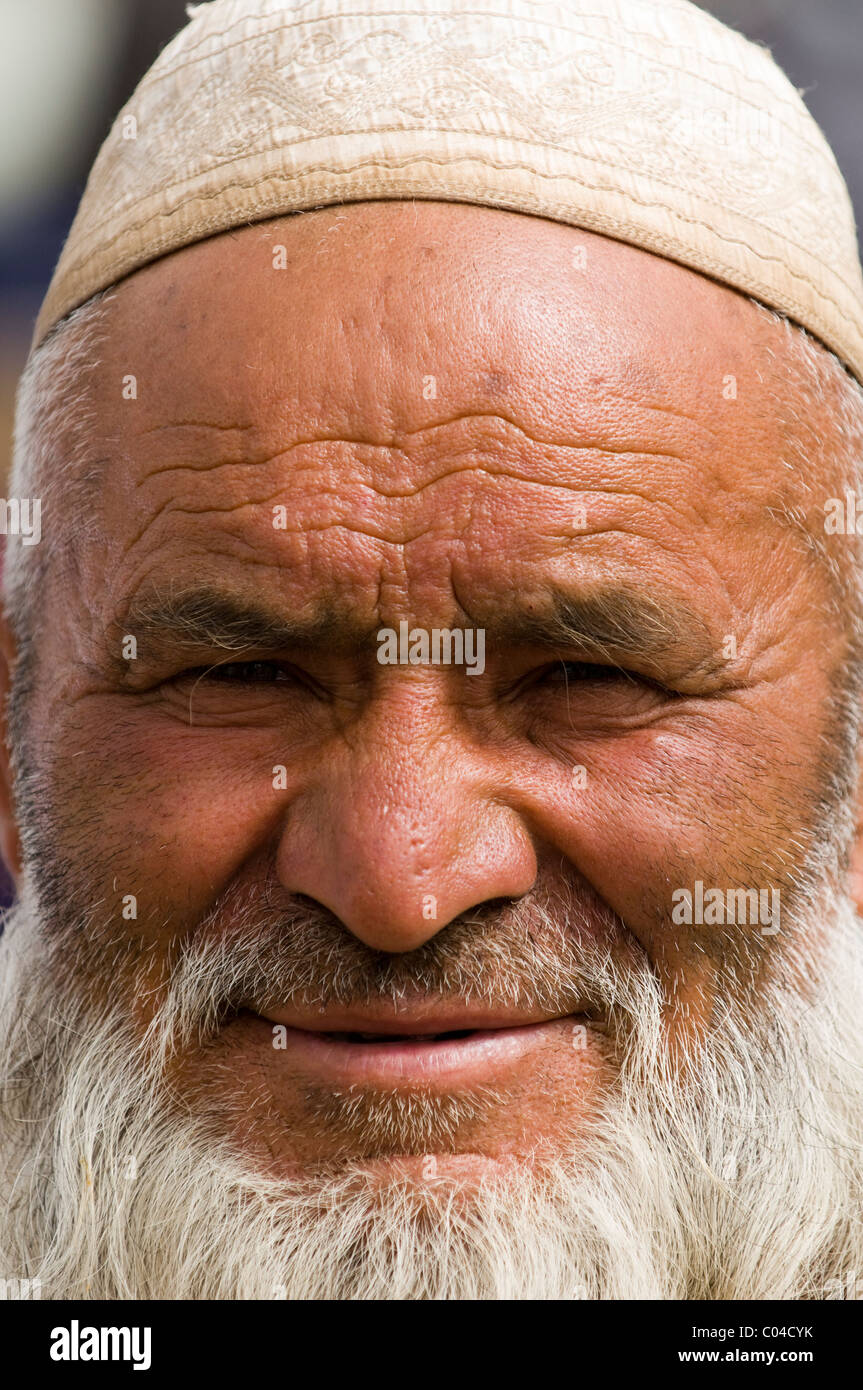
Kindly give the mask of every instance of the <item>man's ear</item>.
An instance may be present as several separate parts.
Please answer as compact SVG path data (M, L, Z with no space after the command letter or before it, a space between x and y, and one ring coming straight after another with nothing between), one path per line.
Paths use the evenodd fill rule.
M17 887L21 873L21 845L15 816L12 789L11 756L7 724L7 704L16 652L15 640L5 614L0 611L0 856Z

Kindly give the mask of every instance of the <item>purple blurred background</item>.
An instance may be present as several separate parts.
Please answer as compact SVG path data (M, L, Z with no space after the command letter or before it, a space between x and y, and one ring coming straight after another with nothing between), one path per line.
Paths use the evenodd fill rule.
M116 113L161 48L185 22L185 0L0 0L0 466L5 480L10 454L14 387L27 353L34 320L94 156ZM713 0L702 7L755 40L767 45L802 94L830 140L849 185L860 225L863 199L863 0ZM0 902L9 900L10 886L0 864Z

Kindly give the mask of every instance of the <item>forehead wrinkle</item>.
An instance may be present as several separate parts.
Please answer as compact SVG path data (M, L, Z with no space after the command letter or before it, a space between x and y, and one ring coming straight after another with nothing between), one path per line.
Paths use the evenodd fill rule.
M403 427L392 430L387 438L324 432L296 438L281 452L288 452L299 447L321 443L340 443L401 451L405 441L412 441L421 436L470 422L492 422L514 430L532 443L567 446L573 444L571 439L553 434L542 434L528 428L513 417L500 411L466 410L418 426L414 429ZM220 433L243 432L266 427L259 421L236 425L222 425L199 421L177 421L151 425L133 433L138 437L170 430L191 428L216 431ZM583 446L611 453L642 452L627 445L616 447L610 443L602 443L603 435L601 431L583 442ZM663 413L698 424L698 420L684 412L667 410L660 406L645 406L629 401L635 407ZM608 399L624 399L604 392L597 405ZM679 457L673 451L654 451L666 453L670 457ZM613 432L610 421L608 433L610 438ZM284 404L280 401L269 404Z
M507 482L527 488L569 494L588 494L594 499L611 498L638 499L652 507L678 514L680 509L680 498L669 501L642 491L631 485L619 487L560 476L544 478L522 472L511 466L494 466L474 460L465 464L442 466L434 476L405 490L384 487L372 478L352 473L349 484L372 499L407 503L421 499L430 490L458 478ZM124 553L131 551L161 517L173 513L190 516L219 515L231 516L240 512L283 502L287 492L270 482L261 498L237 498L225 504L186 505L175 494L161 501L152 513L123 544ZM314 523L302 521L279 528L284 535L312 534L341 529L389 544L403 546L434 533L438 526L422 523L407 536L386 531L382 525L374 526L374 517L336 516ZM325 487L316 487L315 502L325 499L336 507L345 507L348 480L335 477ZM397 518L386 519L401 530L409 518L400 514ZM474 489L467 504L472 514L477 500ZM316 466L310 463L302 472L310 471Z
M683 420L697 429L709 435L714 440L722 439L722 431L709 424L702 414L695 414L681 408L676 408L666 404L655 404L640 400L635 400L630 396L624 396L607 388L604 392L604 400L616 402L620 401L637 410L657 414L669 416L673 419Z
M318 484L315 490L315 503L327 500L334 508L345 507L348 485L371 501L412 503L420 500L433 489L458 479L516 484L524 488L578 495L589 495L591 499L614 498L635 499L676 516L681 506L679 498L671 500L641 491L631 484L616 488L603 481L560 476L544 477L521 471L512 465L474 459L462 464L443 464L432 478L416 482L407 489L388 487L356 469L349 479L334 477L325 486ZM185 504L175 494L163 500L124 544L124 552L132 550L160 518L171 513L192 516L211 514L230 515L255 508L283 504L288 494L287 479L280 489L276 484L269 484L262 498L241 497L221 506L214 502L196 506ZM434 532L440 526L420 523L420 529L406 536L384 533L383 526L386 520L392 526L403 527L408 520L408 515L400 513L395 518L381 517L377 529L373 517L332 516L315 524L305 520L279 528L283 534L302 535L341 528L388 544L405 545ZM467 504L472 514L477 500L475 487ZM316 465L310 464L300 472L311 472Z
M423 436L436 436L438 432L466 422L487 421L503 427L503 440L512 431L530 443L544 448L622 456L667 458L685 462L687 456L668 449L654 449L631 443L615 446L595 432L588 438L582 437L542 435L529 430L510 417L494 412L465 412L410 430L398 430L385 439L322 433L297 438L277 451L268 450L258 457L252 457L246 452L233 458L206 461L202 464L172 462L148 469L145 476L137 480L135 486L139 487L166 473L183 471L202 472L222 467L245 467L260 466L286 458L299 449L320 445L341 444L356 448L366 448L394 454L408 454L408 442L415 443ZM152 426L138 433L141 435L186 427L184 422L173 425ZM479 446L475 440L468 440L467 447L475 451ZM250 429L254 426L239 426L230 428ZM222 431L230 427L213 427Z

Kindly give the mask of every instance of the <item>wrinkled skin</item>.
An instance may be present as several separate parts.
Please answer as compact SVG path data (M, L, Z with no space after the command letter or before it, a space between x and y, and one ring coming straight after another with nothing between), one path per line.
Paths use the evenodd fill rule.
M272 878L329 909L349 933L379 952L410 953L475 906L566 886L614 914L613 951L645 954L666 990L669 1038L693 1044L712 1017L727 944L714 928L671 926L671 889L694 883L785 887L813 833L831 677L845 654L841 632L824 624L830 578L777 507L798 502L774 408L784 347L775 327L735 292L635 248L539 219L462 205L382 203L331 209L243 229L185 249L136 273L116 290L102 359L82 384L97 419L96 455L107 460L89 500L96 533L78 533L44 603L31 729L59 873L81 911L94 904L157 971L171 937L190 932L233 883ZM449 1165L484 1165L570 1132L615 1071L614 1047L598 1020L584 1049L573 1048L566 1021L504 1077L516 1101L466 1130ZM283 618L328 624L275 650L251 647L243 661L274 663L245 681L197 677L226 654L145 634L132 661L120 655L130 603L196 586L218 588ZM316 1162L339 1146L305 1115L302 1085L259 1032L234 1024L221 1039L221 1085L248 1119L237 1138L283 1164ZM666 649L642 650L628 638L606 652L606 667L595 645L534 640L554 588L575 600L626 589L676 613ZM485 628L486 670L379 665L374 634L403 620L412 626ZM752 1001L782 936L755 942L749 962ZM13 810L8 813L4 852L20 868ZM188 1058L185 1083L216 1086ZM137 896L137 920L121 919L125 894ZM137 399L123 399L126 375L137 378ZM144 1027L151 1001L130 1001Z

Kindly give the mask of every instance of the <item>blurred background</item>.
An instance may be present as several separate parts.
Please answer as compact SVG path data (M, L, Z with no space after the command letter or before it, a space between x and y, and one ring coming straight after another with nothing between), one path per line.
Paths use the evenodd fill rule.
M117 112L162 47L185 22L185 0L0 0L0 472L4 486L9 464L15 384L24 363L35 317L94 157ZM760 43L767 45L807 102L832 145L847 180L860 226L863 194L863 0L706 0L702 7ZM0 902L9 890L0 877Z

